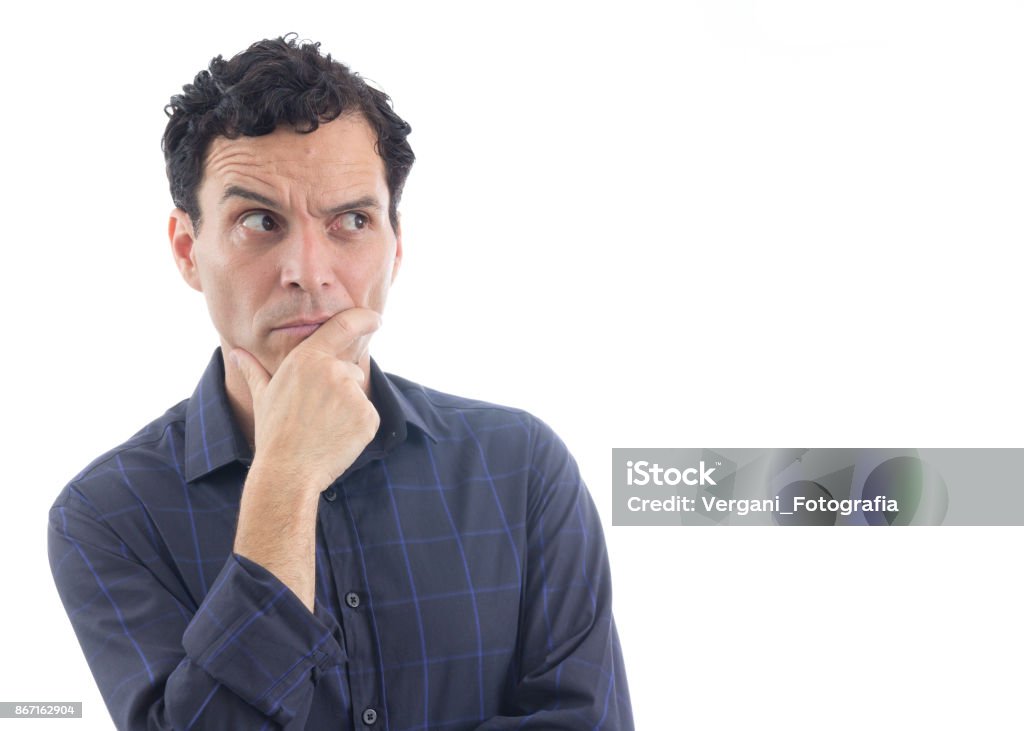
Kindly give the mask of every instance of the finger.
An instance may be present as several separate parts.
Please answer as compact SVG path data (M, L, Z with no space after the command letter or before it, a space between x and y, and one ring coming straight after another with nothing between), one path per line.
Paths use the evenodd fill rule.
M266 387L270 380L270 376L256 358L242 348L235 348L229 354L229 360L241 373L254 400L257 396Z
M341 360L357 363L363 356L368 346L369 336L381 326L381 317L376 311L367 308L353 307L336 314L325 322L298 346L326 352Z

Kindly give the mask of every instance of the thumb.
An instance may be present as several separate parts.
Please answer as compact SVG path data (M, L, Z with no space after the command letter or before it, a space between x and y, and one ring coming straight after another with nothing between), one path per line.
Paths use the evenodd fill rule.
M229 360L241 373L247 385L254 402L260 393L265 389L270 380L270 375L253 355L241 348L235 348L229 354Z

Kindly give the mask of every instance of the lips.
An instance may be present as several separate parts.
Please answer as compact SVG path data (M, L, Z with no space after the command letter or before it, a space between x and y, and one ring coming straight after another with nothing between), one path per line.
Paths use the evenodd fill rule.
M299 318L285 323L274 328L273 331L282 333L288 335L293 335L305 337L316 331L322 323L331 317L329 315L306 318Z
M303 324L279 327L274 329L274 331L288 335L294 335L302 337L306 337L316 331L319 327L321 323L316 323L312 324Z

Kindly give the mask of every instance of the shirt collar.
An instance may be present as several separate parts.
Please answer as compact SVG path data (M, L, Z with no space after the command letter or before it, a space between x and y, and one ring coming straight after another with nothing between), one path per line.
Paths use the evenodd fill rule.
M222 351L218 346L186 407L185 428L185 477L188 482L193 482L228 464L235 462L251 463L252 453L235 419L226 394ZM380 426L376 435L363 453L383 456L408 438L408 425L412 425L437 442L436 430L428 425L429 419L392 381L370 357L371 399L380 416Z

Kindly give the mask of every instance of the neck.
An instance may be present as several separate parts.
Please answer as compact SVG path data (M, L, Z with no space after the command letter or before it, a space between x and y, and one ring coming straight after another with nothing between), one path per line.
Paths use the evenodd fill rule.
M250 448L254 452L255 437L254 412L252 397L248 387L240 371L225 358L225 388L228 401L236 421Z

